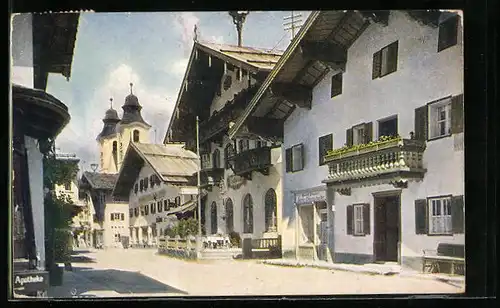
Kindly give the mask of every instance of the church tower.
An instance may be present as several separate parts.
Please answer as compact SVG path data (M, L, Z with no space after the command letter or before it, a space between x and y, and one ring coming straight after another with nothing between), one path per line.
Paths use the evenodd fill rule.
M133 94L133 84L130 82L130 94L125 98L125 102L122 107L123 111L123 116L117 128L119 140L118 139L119 147L118 172L130 142L143 143L149 143L149 131L151 127L142 117L141 112L142 107L139 103L138 97Z
M99 144L100 152L100 172L107 173L117 173L119 169L118 152L118 144L119 138L117 129L117 125L120 121L117 111L113 109L112 102L112 97L110 100L110 108L106 111L104 119L102 120L104 124L103 128L101 132L97 137L97 140Z

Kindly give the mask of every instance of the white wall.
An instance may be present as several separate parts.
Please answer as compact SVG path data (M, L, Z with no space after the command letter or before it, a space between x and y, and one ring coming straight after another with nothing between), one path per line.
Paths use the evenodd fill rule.
M285 123L284 147L287 148L298 143L304 143L305 151L305 170L294 173L285 173L284 184L284 217L293 216L293 196L290 191L319 186L328 174L327 166L318 166L318 137L332 132L334 148L342 147L346 141L346 129L363 122L373 122L373 139L377 138L377 120L393 115L398 114L398 131L401 136L408 138L410 131L414 131L414 109L445 96L463 93L463 73L462 36L457 37L459 44L437 53L438 29L422 26L402 12L391 12L388 27L372 23L348 50L348 60L343 78L343 89L341 95L331 98L330 91L332 73L328 74L313 90L312 110L296 109ZM437 242L445 240L463 242L463 236L447 237L431 237L423 235L415 235L413 199L442 194L464 194L463 151L455 151L453 145L455 139L463 136L452 136L428 142L424 157L424 167L428 170L422 184L410 184L409 188L403 192L402 199L403 226L404 239L409 246L404 248L404 254L422 253L420 249L430 247L435 249ZM374 203L370 192L387 189L382 187L354 189L351 198L336 195L336 251L353 251L372 253L373 238L342 237L337 230L343 228L345 223L345 205L350 204L357 199L367 202ZM372 69L373 53L388 45L398 39L398 71L372 81ZM284 242L291 242L284 238Z
M111 202L107 202L106 205L104 217L103 227L105 231L104 234L104 245L108 247L112 247L116 245L115 242L115 234L119 234L122 236L130 236L129 231L129 220L128 205L127 203ZM116 220L111 221L111 213L119 213L124 215L124 220Z
M33 55L33 43L32 20L32 15L27 13L17 14L12 16L11 41L12 71L11 82L25 87L32 88L34 87Z
M43 189L43 155L41 154L37 145L38 144L37 140L28 136L25 136L25 143L27 154L30 191L33 221L34 232L36 251L40 258L40 262L37 267L40 269L45 269L45 241L44 202L43 198L44 194Z

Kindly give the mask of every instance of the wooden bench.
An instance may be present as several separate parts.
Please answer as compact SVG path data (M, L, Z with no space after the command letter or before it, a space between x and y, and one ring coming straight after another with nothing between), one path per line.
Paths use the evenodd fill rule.
M259 255L264 254L270 257L274 257L281 258L281 234L276 238L259 238L251 240L251 250L253 255Z
M423 266L422 270L425 274L425 272L436 273L441 273L441 264L446 264L450 266L450 274L455 275L455 274L464 275L464 271L465 261L464 257L465 251L464 245L455 244L439 243L436 250L423 250Z

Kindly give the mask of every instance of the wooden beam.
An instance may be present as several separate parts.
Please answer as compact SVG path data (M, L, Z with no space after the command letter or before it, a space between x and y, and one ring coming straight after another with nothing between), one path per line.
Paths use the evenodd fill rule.
M347 49L339 45L332 42L326 41L322 41L318 42L314 41L304 41L301 45L303 56L306 58L320 61L327 66L333 69L339 69L345 72L345 67L347 59Z
M281 83L277 82L271 85L271 90L272 94L286 100L292 104L296 105L302 108L310 109L312 101L312 89L303 85L295 83Z

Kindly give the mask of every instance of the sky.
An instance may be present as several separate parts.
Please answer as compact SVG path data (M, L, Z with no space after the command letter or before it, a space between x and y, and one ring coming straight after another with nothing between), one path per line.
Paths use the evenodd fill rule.
M133 90L143 108L142 117L152 126L150 139L151 143L161 143L167 129L193 44L194 24L198 27L198 40L228 44L237 44L237 31L228 12L169 12L147 13L81 13L76 40L70 81L58 74L49 74L47 92L55 96L68 106L71 117L70 122L56 139L56 147L59 152L76 154L80 159L80 170L85 171L90 170L90 164L99 162L99 152L96 138L103 126L102 118L110 105L110 98L113 98L113 108L117 110L121 118L123 111L121 107L130 91L129 82L134 83ZM291 39L291 33L284 30L283 18L290 15L291 11L275 11L259 12L253 11L247 16L243 29L243 46L249 46L285 50ZM293 12L301 15L304 22L310 12Z

